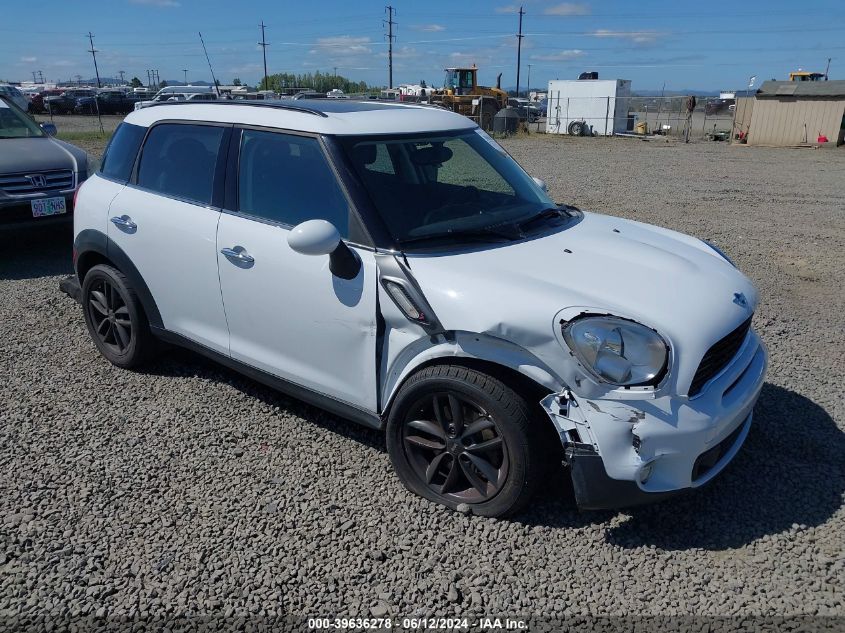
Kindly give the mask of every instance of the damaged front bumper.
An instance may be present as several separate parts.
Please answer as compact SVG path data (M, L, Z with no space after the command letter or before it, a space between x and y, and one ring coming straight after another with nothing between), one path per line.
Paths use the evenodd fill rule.
M695 397L664 395L648 399L595 399L579 398L567 390L547 397L541 402L559 432L579 508L586 510L618 508L657 501L706 484L716 477L738 453L751 427L753 409L763 385L767 364L767 351L755 332L751 332L734 360Z

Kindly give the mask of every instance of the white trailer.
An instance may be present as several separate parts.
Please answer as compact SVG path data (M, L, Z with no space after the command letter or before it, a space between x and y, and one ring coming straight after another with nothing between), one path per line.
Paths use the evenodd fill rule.
M546 133L571 134L580 124L596 135L608 136L626 131L631 89L631 80L551 80L548 87L548 107L546 123Z

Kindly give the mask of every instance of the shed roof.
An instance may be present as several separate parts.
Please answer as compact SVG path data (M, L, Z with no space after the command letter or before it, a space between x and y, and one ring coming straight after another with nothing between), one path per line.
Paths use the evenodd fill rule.
M756 92L757 98L795 97L816 98L845 98L845 80L834 80L832 81L805 81L801 82L781 81L765 81Z

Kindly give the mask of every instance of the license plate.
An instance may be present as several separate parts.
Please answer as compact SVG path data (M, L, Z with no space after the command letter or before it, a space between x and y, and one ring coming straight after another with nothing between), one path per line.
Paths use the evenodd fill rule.
M67 212L66 206L66 202L64 197L49 198L36 200L31 201L31 208L33 217L39 217L63 214Z

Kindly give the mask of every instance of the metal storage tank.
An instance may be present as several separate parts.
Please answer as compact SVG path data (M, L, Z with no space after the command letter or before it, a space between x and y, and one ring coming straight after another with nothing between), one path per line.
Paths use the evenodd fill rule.
M631 91L631 80L551 80L548 89L548 110L546 124L546 133L569 134L570 123L582 121L597 135L609 135L626 132Z
M753 111L751 117L748 141L750 145L788 146L815 145L820 135L827 137L829 143L839 145L845 141L845 80L828 81L765 81L755 95Z

